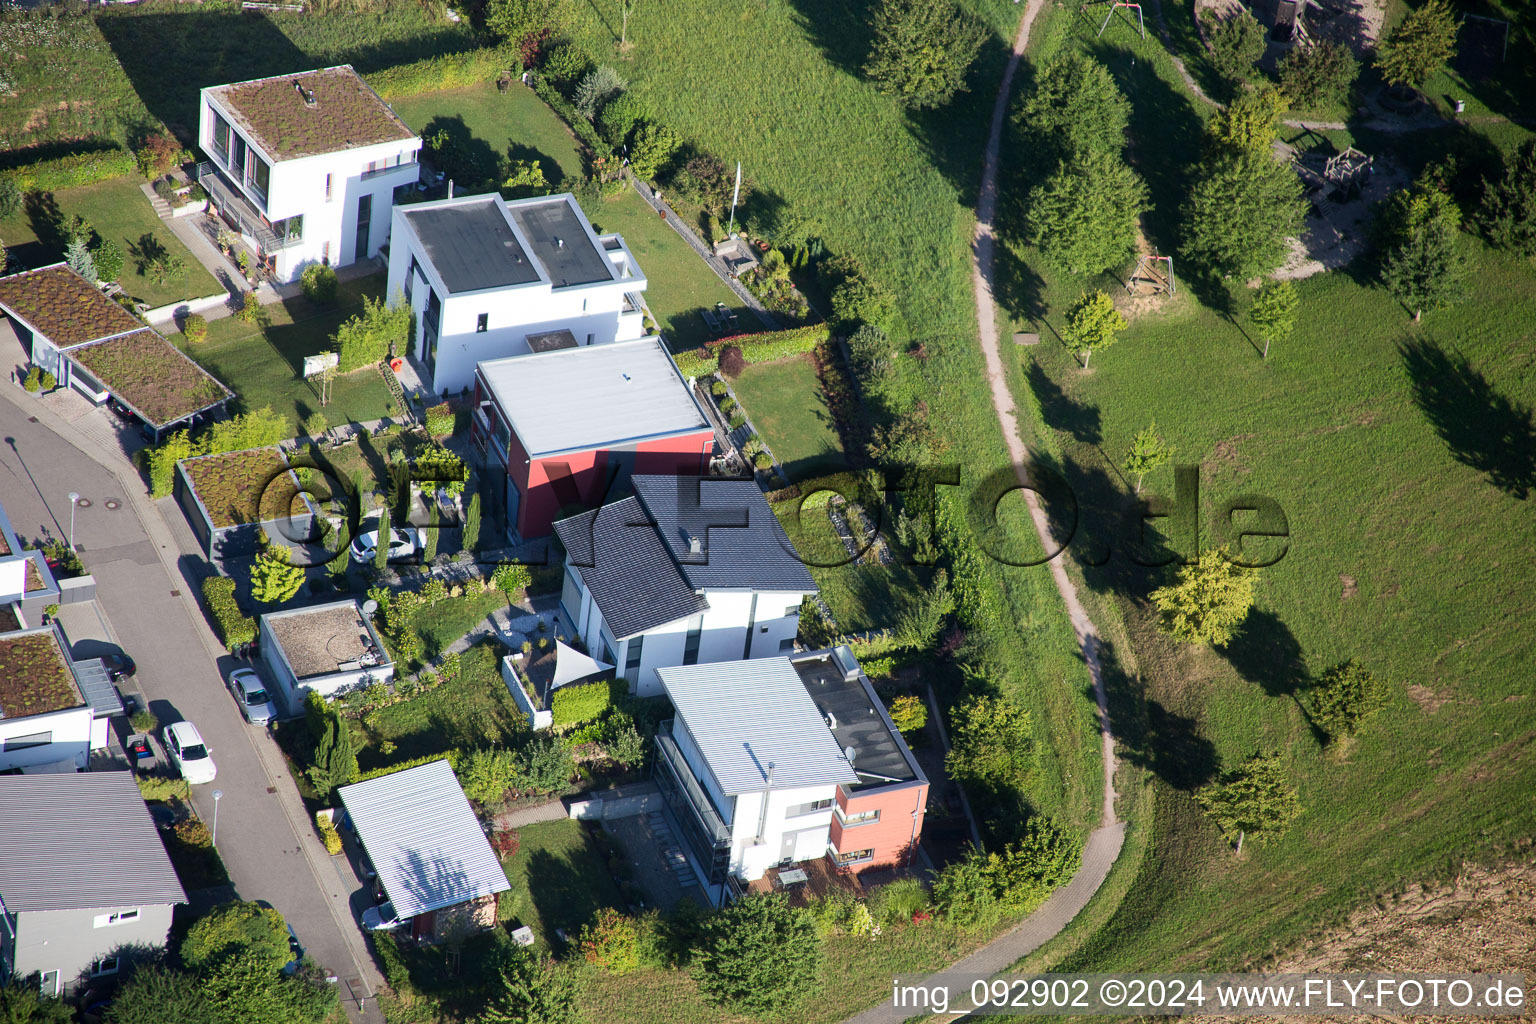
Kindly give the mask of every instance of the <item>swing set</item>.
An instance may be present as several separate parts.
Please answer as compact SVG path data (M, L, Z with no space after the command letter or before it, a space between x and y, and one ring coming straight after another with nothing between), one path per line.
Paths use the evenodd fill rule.
M1096 38L1101 37L1103 32L1118 10L1123 8L1135 10L1136 14L1135 26L1144 41L1146 37L1143 13L1141 3L1127 0L1084 0L1080 8L1080 13L1086 13L1089 8L1108 3L1109 9L1096 34Z

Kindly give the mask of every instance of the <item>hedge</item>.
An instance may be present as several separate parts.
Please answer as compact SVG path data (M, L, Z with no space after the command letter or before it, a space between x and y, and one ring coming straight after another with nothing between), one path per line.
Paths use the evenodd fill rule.
M569 685L555 689L551 695L550 706L553 728L579 724L599 718L613 702L613 683L605 680L582 685Z
M341 853L343 849L343 843L338 831L332 820L317 812L315 816L315 824L319 835L328 853L334 856Z
M720 349L729 344L740 348L746 364L751 365L770 362L811 352L832 337L830 324L822 323L788 330L739 335L714 340L700 348L676 354L674 358L680 372L686 377L700 378L714 372L717 367Z
M612 147L599 135L591 122L577 111L570 101L540 75L532 75L529 82L535 92L567 125L595 157L605 157L611 155Z
M491 47L427 58L408 64L387 68L364 76L366 82L385 100L392 100L433 91L471 86L495 80L504 72L520 73L520 64L514 48Z
M136 774L135 778L142 798L146 801L168 801L174 799L185 802L189 800L190 787L185 778L170 778L162 776Z
M456 766L460 753L455 749L447 752L427 755L383 766L367 771L361 772L355 781L362 782L381 777L436 761L445 759L449 761L451 766Z
M111 148L37 161L0 172L24 191L57 191L95 183L136 173L137 165L133 154L123 149Z
M213 576L202 584L202 594L206 608L213 618L226 648L232 651L256 638L256 623L254 619L243 614L235 599L235 580L226 576Z

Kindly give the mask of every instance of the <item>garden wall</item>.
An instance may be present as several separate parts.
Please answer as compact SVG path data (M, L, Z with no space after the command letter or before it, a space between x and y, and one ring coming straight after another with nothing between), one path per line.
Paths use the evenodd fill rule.
M500 669L502 677L516 704L523 713L528 716L531 728L536 731L550 728L553 722L553 712L548 710L536 710L525 692L517 675L515 666L511 654L502 658Z

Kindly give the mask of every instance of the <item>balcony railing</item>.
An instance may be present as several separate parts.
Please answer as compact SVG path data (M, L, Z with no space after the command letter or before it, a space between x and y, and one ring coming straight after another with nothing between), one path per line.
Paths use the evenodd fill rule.
M266 219L244 194L232 185L215 164L204 160L195 167L195 175L198 182L208 193L213 203L226 218L234 222L240 232L253 238L264 253L274 253L299 243L300 239L279 237Z
M659 750L665 763L663 767L679 785L693 813L696 824L701 826L706 838L715 846L729 846L731 839L730 830L713 806L707 795L699 784L673 736L673 721L666 721L660 725L656 737Z
M360 176L360 180L369 180L393 172L402 172L410 170L414 172L412 176L413 180L419 177L420 171L419 163L414 162L394 164L380 167L365 168Z

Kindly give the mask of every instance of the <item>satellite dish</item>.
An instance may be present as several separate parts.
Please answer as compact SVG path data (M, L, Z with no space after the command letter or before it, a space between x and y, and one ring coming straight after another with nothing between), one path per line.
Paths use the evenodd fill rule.
M856 753L856 748L850 744L849 746L845 747L843 752L846 760L847 760L851 767L855 761Z
M368 615L374 614L378 608L378 602L373 599L368 599L363 603L362 608L363 612Z

